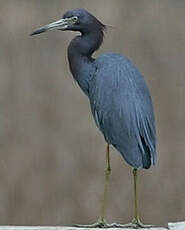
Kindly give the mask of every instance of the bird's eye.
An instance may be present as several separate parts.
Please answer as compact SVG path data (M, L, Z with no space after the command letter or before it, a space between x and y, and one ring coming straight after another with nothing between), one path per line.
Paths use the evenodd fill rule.
M75 23L78 19L78 17L77 16L73 16L73 20Z

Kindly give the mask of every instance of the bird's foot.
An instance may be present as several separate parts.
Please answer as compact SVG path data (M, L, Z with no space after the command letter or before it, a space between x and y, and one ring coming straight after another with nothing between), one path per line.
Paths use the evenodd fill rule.
M152 225L146 225L141 222L139 218L134 218L130 223L126 224L121 224L113 223L109 226L111 227L118 228L132 228L136 229L141 228L152 228L156 226Z
M105 219L104 219L100 217L96 223L88 225L75 225L77 224L73 225L76 227L87 228L108 228L112 227L112 224L108 224Z
M141 222L139 218L133 218L133 219L130 223L126 224L113 223L109 224L107 223L105 219L103 219L100 217L96 223L88 225L74 225L75 227L84 228L130 228L134 229L143 228L152 228L156 226L152 225L146 225Z

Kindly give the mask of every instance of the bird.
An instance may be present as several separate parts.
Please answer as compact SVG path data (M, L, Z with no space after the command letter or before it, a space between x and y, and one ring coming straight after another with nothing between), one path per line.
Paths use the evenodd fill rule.
M73 77L89 100L92 113L96 125L103 135L106 143L106 158L105 179L103 197L101 207L100 216L95 224L89 225L76 225L82 227L136 227L134 228L150 227L154 225L146 225L141 222L138 209L137 186L138 169L148 169L155 165L157 160L156 139L156 133L154 112L153 105L150 93L146 83L142 75L136 66L130 59L123 55L116 53L105 53L95 58L93 56L94 52L98 50L102 44L107 26L85 9L78 8L67 11L61 19L41 27L35 30L30 34L31 36L52 30L80 32L80 34L73 38L68 47L67 51L68 55L69 67ZM105 218L108 188L111 171L110 156L110 146L112 146L120 153L123 158L132 168L134 183L134 217L130 223L126 224L122 224L116 223L108 224Z

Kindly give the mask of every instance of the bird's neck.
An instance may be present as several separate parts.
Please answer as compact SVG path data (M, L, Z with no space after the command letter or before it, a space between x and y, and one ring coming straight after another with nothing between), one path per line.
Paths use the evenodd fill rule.
M99 48L102 43L103 39L103 31L95 31L85 34L83 34L80 36L75 37L71 42L68 48L68 57L70 69L72 74L74 78L78 83L81 88L84 92L84 93L88 95L89 81L93 75L95 68L93 64L94 59L92 58L92 54Z

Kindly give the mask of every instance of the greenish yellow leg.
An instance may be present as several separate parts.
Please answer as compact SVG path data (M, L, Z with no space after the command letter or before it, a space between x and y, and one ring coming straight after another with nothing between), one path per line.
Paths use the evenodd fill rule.
M133 170L134 182L134 203L135 217L134 219L139 220L138 208L138 204L137 189L137 169L134 168Z
M104 192L101 209L101 214L97 222L91 225L74 225L77 227L96 228L110 228L114 227L115 228L151 228L155 226L153 225L146 225L141 222L139 218L138 205L137 186L137 171L139 171L135 168L133 169L134 185L134 217L131 223L126 224L122 224L116 223L108 224L105 219L105 215L107 198L108 187L111 170L110 163L110 148L108 143L107 145L106 158L106 162L105 177Z
M111 171L110 162L110 146L111 145L107 144L106 153L106 164L105 175L104 190L102 202L101 206L101 210L100 217L99 217L97 222L93 224L89 225L74 225L77 227L95 228L111 227L112 226L108 224L105 219L105 215L107 199L108 187L110 176Z
M110 176L111 171L110 162L110 147L108 143L107 145L106 158L106 162L105 177L104 192L103 197L101 210L101 214L99 219L103 221L104 223L105 221L105 215L107 200L108 191L108 187Z
M140 221L138 209L138 200L137 185L137 174L138 170L134 168L133 170L134 182L134 199L135 215L134 219L132 221L133 224L136 225L137 228L147 228L145 227L149 228L154 227L153 225L145 225Z
M135 168L133 169L134 185L134 217L132 221L130 222L132 223L124 224L119 224L115 223L111 224L111 227L126 228L151 228L155 226L151 225L146 225L141 222L139 218L138 205L137 187L137 171L139 171Z

